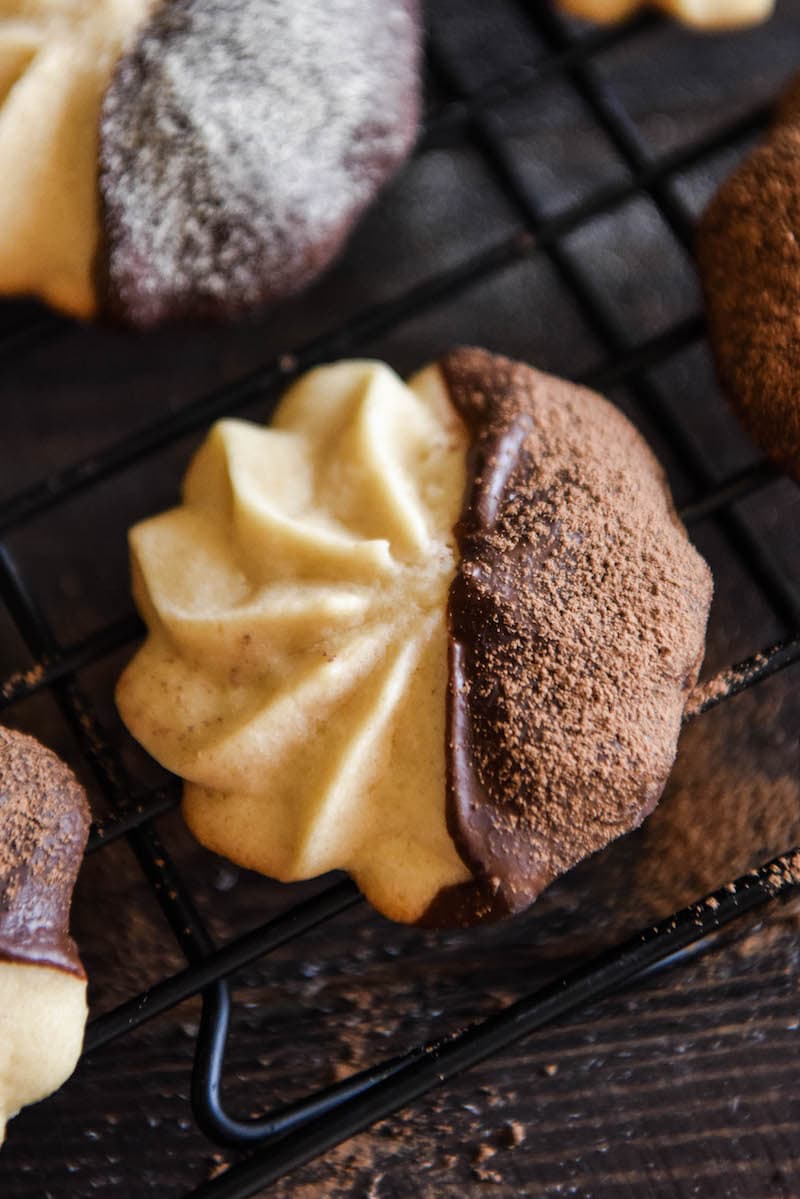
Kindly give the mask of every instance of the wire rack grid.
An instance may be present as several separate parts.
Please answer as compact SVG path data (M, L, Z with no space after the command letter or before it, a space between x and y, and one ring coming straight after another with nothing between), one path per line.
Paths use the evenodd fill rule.
M91 829L90 854L126 837L186 960L186 966L89 1022L85 1052L92 1055L191 996L202 995L202 1016L196 1039L191 1096L195 1120L213 1142L243 1152L235 1164L191 1193L199 1199L242 1199L548 1021L611 991L695 946L748 910L799 888L793 850L692 906L542 989L436 1043L419 1045L291 1103L245 1119L230 1114L222 1098L231 1003L229 983L232 974L359 903L358 891L342 880L223 945L215 944L156 828L157 819L178 804L175 784L146 785L133 778L80 682L82 672L132 643L142 632L137 618L128 614L67 645L56 636L41 597L11 547L15 531L158 454L218 416L274 399L287 380L316 363L354 351L407 321L435 311L517 263L541 258L560 280L601 350L601 361L582 380L606 389L622 383L680 466L692 496L681 511L687 523L714 522L785 634L724 673L724 682L693 708L691 719L800 660L800 594L776 553L742 518L737 505L748 496L779 484L769 465L757 459L724 476L653 378L652 370L703 339L703 317L693 311L635 342L624 331L575 244L586 225L641 197L654 205L678 245L691 252L695 216L678 183L695 168L726 152L738 153L769 117L766 101L685 144L654 154L604 66L611 54L665 37L666 24L652 13L600 32L568 22L540 0L515 5L515 19L529 28L538 53L509 71L486 70L476 82L474 64L433 24L426 57L432 97L417 153L466 142L475 148L513 217L510 227L471 256L348 318L340 327L203 396L178 405L101 450L7 496L0 505L0 595L8 618L35 665L0 682L0 706L7 710L43 691L53 697L110 809ZM622 170L585 188L578 198L552 212L537 192L535 176L524 170L503 125L502 109L511 102L535 106L554 83L570 92L611 146ZM30 356L69 328L60 318L38 312L8 317L0 354Z

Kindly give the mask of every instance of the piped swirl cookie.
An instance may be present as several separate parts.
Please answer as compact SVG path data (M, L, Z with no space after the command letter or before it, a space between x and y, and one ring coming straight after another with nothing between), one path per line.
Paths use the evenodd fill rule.
M685 699L700 667L711 588L710 575L675 514L663 472L640 436L615 408L589 391L479 350L456 350L405 384L383 364L348 361L313 371L289 389L269 429L229 419L216 425L188 469L181 506L140 524L131 533L134 595L150 634L118 684L117 703L128 728L156 758L185 779L184 816L202 843L242 864L287 881L345 868L377 908L394 919L440 925L469 923L522 910L562 871L638 824L657 802L673 760Z
M359 215L405 156L414 140L418 111L419 12L415 0L141 0L8 0L0 24L0 293L31 293L80 318L103 312L142 328L180 317L225 317L277 300L307 285L334 258Z
M588 20L607 22L621 20L630 16L639 9L647 6L659 8L692 26L703 29L722 29L754 24L767 18L774 11L774 0L561 0L564 7L573 14Z
M800 75L782 99L775 124L766 139L722 185L701 218L697 240L697 259L706 300L710 336L722 382L753 438L782 468L800 482L800 360L798 330L800 303Z
M0 1143L4 1137L6 1122L24 1106L40 1100L59 1087L73 1072L80 1053L87 1012L85 973L68 930L72 892L88 834L89 816L85 795L69 769L53 754L30 737L0 727Z

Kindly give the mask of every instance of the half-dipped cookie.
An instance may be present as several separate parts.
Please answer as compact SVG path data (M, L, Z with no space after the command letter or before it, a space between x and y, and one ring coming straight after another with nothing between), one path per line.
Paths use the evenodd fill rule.
M0 202L0 293L33 293L79 318L105 313L142 328L181 317L226 317L284 297L305 287L337 254L355 221L408 152L415 136L419 103L419 0L121 0L11 0L0 19L0 164L4 181Z
M753 438L781 467L800 481L800 363L798 325L800 306L800 77L785 95L769 136L721 186L702 217L697 240L697 258L707 306L710 336L722 382Z
M657 801L672 764L686 696L701 666L711 578L675 514L664 473L639 434L613 406L591 392L482 350L456 350L406 383L375 362L344 362L310 372L285 395L269 428L233 420L217 423L188 470L181 506L136 526L131 535L134 594L150 635L120 681L116 698L125 723L152 754L186 780L183 812L204 845L283 881L346 868L375 906L393 919L442 925L475 922L523 910L557 875L639 823Z
M69 932L69 915L72 893L88 834L89 814L84 792L65 763L31 737L0 727L0 1143L4 1138L6 1122L24 1106L42 1099L60 1086L74 1070L80 1053L86 1019L86 976Z

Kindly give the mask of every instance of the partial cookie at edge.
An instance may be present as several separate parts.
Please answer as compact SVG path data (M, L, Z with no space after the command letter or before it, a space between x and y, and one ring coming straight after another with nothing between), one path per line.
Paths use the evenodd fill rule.
M699 29L726 29L754 24L766 19L774 11L774 0L560 0L564 7L575 15L583 18L602 22L619 21L646 7L658 8Z
M45 1097L60 1086L74 1070L81 1048L86 1017L86 977L68 928L72 892L88 834L89 814L83 791L66 765L32 738L0 727L0 1142L7 1122L23 1106Z
M800 76L782 99L776 122L766 139L720 187L701 218L697 239L697 260L707 306L710 336L722 382L753 438L780 466L800 482L800 339L797 314L800 310Z

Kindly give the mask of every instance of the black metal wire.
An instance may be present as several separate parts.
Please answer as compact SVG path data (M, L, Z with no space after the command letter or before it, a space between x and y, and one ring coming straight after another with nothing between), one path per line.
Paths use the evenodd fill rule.
M234 941L109 1012L91 1021L88 1025L85 1046L87 1053L95 1050L224 978L235 971L351 907L361 899L358 890L349 880L332 886L313 898L293 907L276 918Z
M684 722L688 722L707 712L721 703L760 683L800 661L800 635L772 646L746 660L732 666L696 690L689 700L684 715Z
M545 54L531 62L520 65L511 74L489 82L469 97L449 98L429 116L419 142L421 151L462 139L465 124L477 113L526 94L533 88L555 78L587 58L607 52L661 24L661 18L653 11L641 13L626 23L597 28L552 54Z
M645 143L619 98L599 77L593 56L580 55L566 65L565 72L575 90L598 120L618 153L637 179L646 178L654 163ZM662 175L650 183L648 190L677 240L691 253L694 240L694 223L690 214L674 192L669 175ZM531 21L554 54L563 54L570 45L570 38L562 19L555 10L534 0L526 0L526 8Z
M648 376L651 370L703 337L703 317L691 316L635 346L626 343L582 262L568 244L569 235L641 194L650 198L684 249L692 245L692 220L672 183L677 176L748 137L768 119L770 105L760 105L727 127L653 160L623 106L595 69L597 56L659 27L661 19L649 13L620 26L576 37L548 6L529 0L523 6L546 50L511 76L474 91L444 47L431 45L430 61L447 95L423 131L421 150L468 136L478 145L496 181L519 214L520 228L476 256L428 279L235 382L197 400L0 503L0 535L133 465L217 417L276 394L289 378L319 362L348 352L408 319L439 306L528 256L547 255L607 355L583 380L600 389L624 380L657 424L696 486L696 496L682 511L687 522L719 518L740 559L794 635L724 672L696 692L686 712L689 720L800 660L800 599L777 563L732 510L739 501L776 481L774 469L763 461L721 480ZM352 882L339 882L220 948L214 945L152 823L180 801L176 783L137 793L76 679L77 672L124 647L142 632L137 616L124 616L69 647L58 646L11 553L0 544L0 596L34 659L34 667L0 683L0 710L45 689L56 698L112 810L91 829L90 853L126 836L188 961L184 968L89 1024L84 1050L95 1052L193 995L204 996L192 1081L192 1105L199 1126L216 1142L241 1149L263 1148L193 1193L197 1199L245 1199L290 1170L518 1038L708 942L710 934L775 896L787 897L798 889L797 864L786 857L766 865L557 982L443 1041L422 1045L255 1118L234 1117L224 1106L224 1063L230 1013L227 981L233 973L358 903L360 897ZM602 186L555 218L544 219L493 118L497 106L555 79L566 80L610 139L628 172L622 181ZM0 354L30 350L71 325L36 309L31 320L0 325Z
M538 239L544 224L539 203L506 145L492 112L479 111L470 126L497 180L570 291L588 325L614 359L624 352L626 343L604 299L598 294L589 273L560 237L543 243ZM767 549L734 511L724 510L720 520L721 529L788 630L800 626L800 593ZM610 99L582 59L567 71L600 128L604 129L636 180L654 168L635 130L619 104ZM715 470L705 451L696 443L648 375L637 376L631 383L632 392L698 487L706 491L716 483ZM648 191L684 244L691 246L691 218L668 188L669 174L650 179ZM557 51L562 49L565 41L558 18L549 7L536 2L524 5L535 27ZM460 63L437 46L432 48L431 59L440 79L458 92L469 86L461 74Z
M183 407L103 450L46 478L0 503L0 535L130 467L183 437L202 428L222 414L232 414L254 400L267 401L302 371L353 349L410 318L426 312L528 256L547 251L572 232L655 186L660 179L685 171L765 124L770 108L763 106L728 127L662 158L638 178L597 188L591 196L553 219L541 223L535 237L522 230L459 265L417 285L399 297L365 310L339 327L290 352L279 355L272 363ZM615 380L657 364L659 357L644 362L625 345L614 347L606 365L597 369L598 381ZM703 321L699 318L681 323L672 332L688 343L700 335ZM679 349L668 332L649 342L662 346L665 357ZM481 95L468 97L464 111L471 113L482 110ZM642 21L623 27L624 36L631 36L642 26ZM536 74L532 86L548 77Z
M166 850L158 839L153 828L148 825L133 829L129 834L129 842L184 953L193 962L214 951L214 946ZM91 706L73 679L67 677L54 685L53 693L111 807L118 808L129 788L120 762ZM6 547L0 544L0 594L21 635L33 653L57 656L58 647L49 626Z
M404 1106L519 1039L581 1007L613 993L752 910L775 898L789 899L800 892L800 850L793 849L655 925L640 932L620 946L489 1017L453 1035L411 1051L384 1064L387 1077L360 1075L355 1077L364 1084L363 1092L343 1100L331 1111L318 1115L312 1127L303 1126L269 1143L250 1158L229 1168L225 1174L194 1189L190 1199L245 1199L302 1164Z

